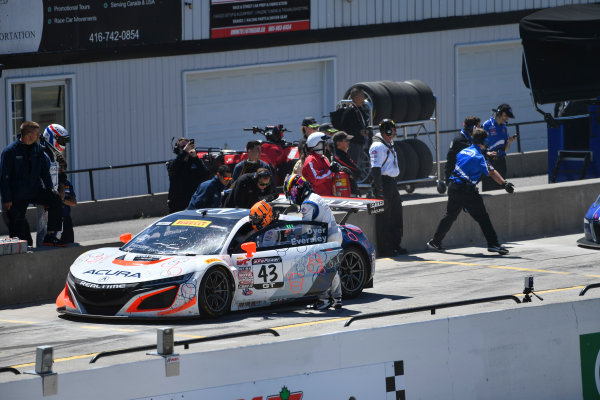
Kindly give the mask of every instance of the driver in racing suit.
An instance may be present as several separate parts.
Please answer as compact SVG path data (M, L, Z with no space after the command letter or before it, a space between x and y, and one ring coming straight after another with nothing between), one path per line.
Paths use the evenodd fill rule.
M341 247L342 241L342 234L331 210L319 194L314 193L310 184L305 178L296 174L292 174L285 178L283 187L284 193L289 200L301 207L302 219L305 221L314 221L326 223L328 228L328 242L337 242ZM319 294L319 298L314 308L318 310L325 310L332 306L336 309L342 309L342 296L341 283L338 270L340 268L336 268L334 276L330 286L323 292Z

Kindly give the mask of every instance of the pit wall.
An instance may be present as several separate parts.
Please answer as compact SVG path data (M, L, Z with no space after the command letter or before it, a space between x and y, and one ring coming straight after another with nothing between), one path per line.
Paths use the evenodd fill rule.
M594 377L598 375L600 353L600 298L575 302L538 305L516 304L508 310L368 329L360 329L368 321L356 321L344 332L287 341L284 332L280 338L265 338L265 344L243 347L243 339L238 339L238 348L189 354L179 346L180 375L166 378L165 362L160 357L148 356L148 361L105 367L96 364L96 369L67 373L58 373L58 394L52 399L84 399L129 398L162 400L187 398L264 400L286 399L281 392L289 391L289 399L461 399L497 399L504 398L553 399L598 398L600 392ZM16 381L0 384L0 393L3 400L42 399L41 377L25 376ZM396 397L396 391L404 391L404 396Z

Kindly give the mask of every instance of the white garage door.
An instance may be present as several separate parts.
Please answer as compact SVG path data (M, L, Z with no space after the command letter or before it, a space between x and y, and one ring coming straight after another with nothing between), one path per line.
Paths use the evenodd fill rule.
M475 115L481 118L482 122L490 118L492 109L503 103L507 103L511 105L516 118L508 123L516 122L541 121L543 117L534 109L529 90L525 87L522 79L521 68L522 48L520 42L516 41L509 42L459 46L457 53L457 91L458 95L457 108L457 120L460 124L467 115ZM547 149L547 133L545 123L521 127L521 146L523 151ZM516 142L511 148L511 152L517 151ZM509 128L509 134L515 134L515 128Z
M243 128L257 126L264 128L265 125L282 124L291 131L285 133L285 139L291 141L301 139L300 126L303 118L310 115L320 121L334 104L332 96L334 92L332 60L243 68L205 72L188 73L185 78L186 92L185 104L187 137L196 138L196 145L236 149L244 149L247 141L254 139L264 139L263 135L256 136L249 132L244 132Z

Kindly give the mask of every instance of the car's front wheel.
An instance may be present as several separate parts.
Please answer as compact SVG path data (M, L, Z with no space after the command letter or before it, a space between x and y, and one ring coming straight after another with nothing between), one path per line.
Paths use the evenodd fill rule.
M365 286L368 278L368 263L364 254L357 247L348 247L343 250L342 259L339 272L341 282L343 297L346 298L353 298L359 295Z
M205 273L200 285L200 289L198 293L198 302L201 315L212 317L218 317L227 313L230 309L233 296L233 291L229 273L221 266L217 266L211 268Z

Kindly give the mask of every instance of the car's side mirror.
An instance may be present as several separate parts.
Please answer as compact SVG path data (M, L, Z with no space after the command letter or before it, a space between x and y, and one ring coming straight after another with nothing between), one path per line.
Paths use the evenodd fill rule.
M241 245L242 250L246 251L246 256L247 258L251 258L256 251L256 242L246 242Z
M125 233L120 235L119 240L124 244L128 243L132 238L132 234L130 233Z

